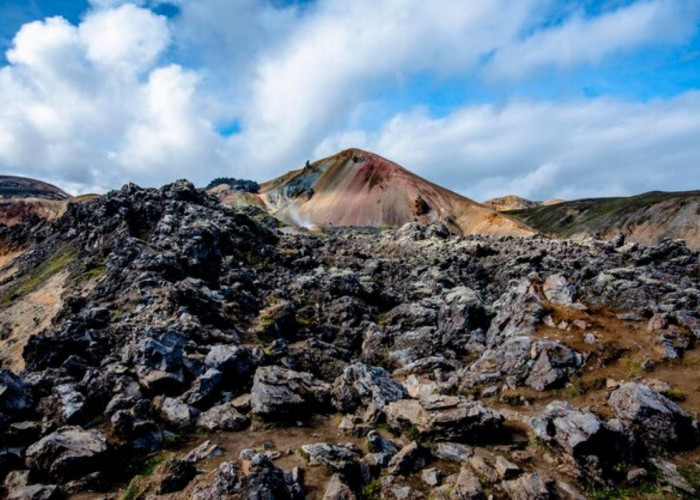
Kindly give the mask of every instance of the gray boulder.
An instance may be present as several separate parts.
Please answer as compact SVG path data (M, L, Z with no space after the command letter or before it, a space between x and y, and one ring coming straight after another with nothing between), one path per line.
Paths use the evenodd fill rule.
M699 434L697 421L671 400L646 386L631 382L623 385L612 393L609 398L608 403L614 411L618 419L636 435L641 443L650 451L655 452L693 448L698 442Z
M239 413L231 402L216 406L199 415L197 422L197 426L207 429L209 431L238 431L247 427L250 421L247 417Z
M606 475L620 462L632 462L635 457L635 449L633 441L625 432L608 425L591 412L577 408L567 402L556 401L549 404L542 413L530 420L530 425L537 438L559 450L572 461L581 476L594 480Z
M417 400L403 400L390 403L386 409L387 422L394 427L406 429L412 427L418 430L422 435L429 436L434 439L480 441L487 439L500 431L504 418L501 414L489 408L479 401L470 401L460 396L450 396L430 395Z
M407 396L405 388L400 384L394 381L389 373L384 369L360 363L356 363L347 367L341 375L334 382L332 392L333 404L338 411L345 413L352 413L361 407L365 407L371 404L380 409L390 402L401 400Z
M313 412L326 409L329 396L329 389L328 385L316 379L310 373L293 371L276 366L259 367L255 374L251 394L251 404L252 412L263 419L281 421L294 419L298 420L306 418Z
M548 500L557 498L555 481L550 478L543 476L540 473L536 472L522 475L520 478L501 482L500 486L510 500Z
M91 472L99 470L104 466L108 453L108 446L105 436L97 430L86 431L78 427L62 427L29 447L26 452L26 461L29 468L54 480L62 482L82 477Z

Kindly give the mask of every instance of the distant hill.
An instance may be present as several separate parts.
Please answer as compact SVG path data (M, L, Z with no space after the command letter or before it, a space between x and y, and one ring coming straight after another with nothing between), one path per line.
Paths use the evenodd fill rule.
M0 199L15 198L37 198L55 200L63 200L67 199L71 196L54 185L41 181L24 177L0 175Z
M399 226L411 222L428 223L442 220L455 232L467 234L520 235L533 234L532 230L524 224L417 176L399 165L375 154L357 149L350 149L295 170L261 185L259 196L271 214L283 220L303 226Z
M500 212L525 209L551 205L561 203L565 200L554 199L543 201L534 201L511 194L501 197L494 198L484 202L483 205L492 209Z
M629 197L601 198L582 199L555 204L505 212L537 230L556 237L565 237L596 236L609 239L619 233L624 234L629 240L647 244L655 244L664 238L683 239L690 248L700 249L700 191L676 192L661 192L655 191Z
M85 195L73 197L54 185L38 180L14 176L0 176L0 223L7 225L14 225L23 223L35 216L49 220L59 217L64 213L69 202L80 203L96 198L96 195Z

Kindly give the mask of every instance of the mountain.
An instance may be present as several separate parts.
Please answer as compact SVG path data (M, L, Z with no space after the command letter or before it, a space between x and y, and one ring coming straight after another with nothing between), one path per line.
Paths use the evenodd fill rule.
M554 205L537 207L506 212L542 233L561 238L574 238L588 236L593 236L609 239L620 233L626 236L628 240L648 245L657 243L665 238L684 239L689 248L700 249L700 191L674 192L664 192L654 191L631 197L595 198L564 202Z
M485 207L478 203L432 183L414 174L397 164L372 153L356 149L349 149L296 170L261 185L259 196L271 214L285 221L308 227L339 226L380 226L398 227L410 222L429 223L442 220L453 232L467 234L516 235L532 234L532 230L522 223Z
M80 203L93 199L96 195L85 195L73 197L56 186L42 181L29 178L14 176L0 176L0 223L7 225L14 225L24 223L36 216L43 219L50 220L60 217L64 213L69 202Z
M43 181L28 178L13 176L0 176L0 223L12 225L24 222L33 216L49 219L58 217L63 211L70 196L59 188Z
M516 210L530 208L541 206L541 202L529 200L515 195L507 195L505 196L491 199L484 202L483 205L487 207L500 212L501 211Z
M525 209L558 204L563 202L565 200L554 199L543 201L533 201L513 194L491 199L484 202L483 205L487 207L500 212Z
M697 254L676 240L615 251L612 243L597 241L578 242L527 237L452 236L438 223L370 231L345 226L328 232L285 234L223 204L184 180L156 189L128 185L87 202L72 205L54 222L36 218L0 231L0 363L0 498L220 499L419 498L585 498L584 491L601 498L622 489L629 498L646 498L649 491L673 494L662 470L673 472L673 484L698 497L678 474L692 474L700 453L699 408L700 265Z
M55 200L64 200L70 197L67 193L55 186L45 182L24 177L0 175L0 199L25 198L35 198Z

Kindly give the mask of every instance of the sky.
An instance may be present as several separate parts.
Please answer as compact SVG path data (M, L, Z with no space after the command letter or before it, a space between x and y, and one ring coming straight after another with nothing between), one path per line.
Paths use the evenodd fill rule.
M0 0L0 173L23 175L52 182L72 193L103 192L130 182L155 187L185 177L201 187L217 176L268 180L305 163L353 146L373 151L432 181L479 201L512 193L534 199L629 195L648 191L700 189L700 0L679 0L269 0Z

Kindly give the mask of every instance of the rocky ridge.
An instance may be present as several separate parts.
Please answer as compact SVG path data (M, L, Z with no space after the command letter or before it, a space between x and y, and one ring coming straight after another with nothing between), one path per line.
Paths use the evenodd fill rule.
M66 275L60 308L47 327L24 340L21 369L0 368L0 475L9 498L51 498L76 494L134 498L156 495L165 498L475 498L579 498L615 489L692 497L697 489L698 398L697 377L689 377L700 361L694 346L700 332L700 266L697 254L675 239L648 246L615 240L555 241L542 237L453 236L445 225L409 223L396 230L337 230L315 235L283 235L259 208L229 209L183 180L156 190L129 185L83 205L69 205L62 218L0 229L2 248L24 251L1 269L0 304L7 311L53 275ZM5 346L17 341L15 325L4 324L0 337Z

